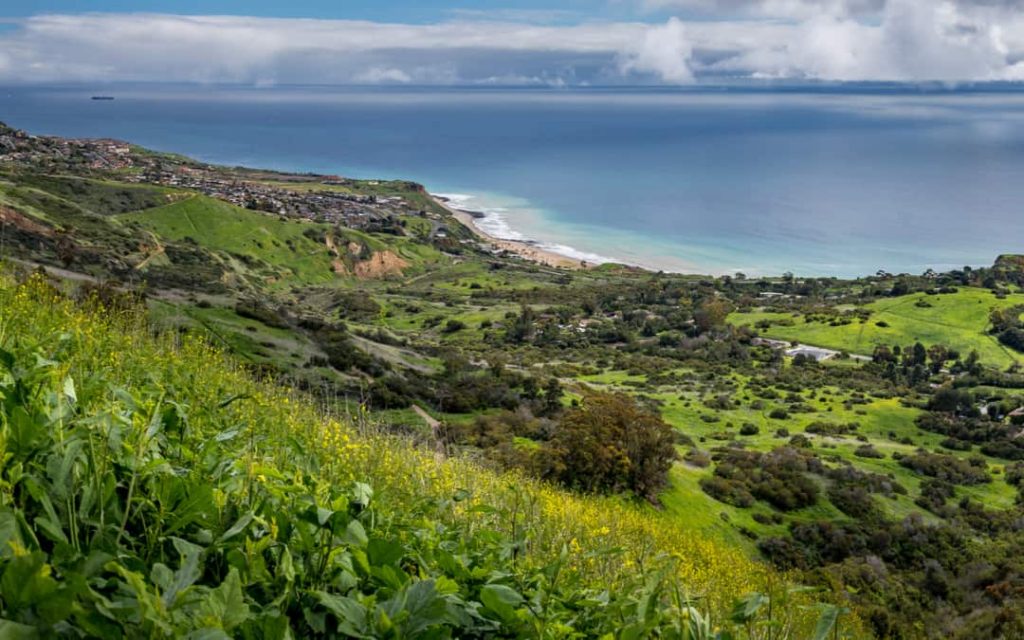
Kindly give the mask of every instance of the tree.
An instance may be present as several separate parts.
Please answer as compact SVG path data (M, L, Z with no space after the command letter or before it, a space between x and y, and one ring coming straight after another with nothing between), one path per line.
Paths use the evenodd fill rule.
M932 373L936 374L940 372L945 363L949 358L949 352L947 348L941 345L933 345L928 350L928 357L931 363L931 369Z
M586 396L581 405L565 413L550 443L554 465L551 473L565 485L586 491L617 492L628 490L653 502L657 501L657 492L667 484L668 473L677 455L674 445L674 430L657 415L641 408L628 395L595 393Z
M551 416L557 413L561 408L561 401L564 394L561 384L558 378L552 377L547 382L544 389L543 415Z
M534 332L535 315L531 307L523 304L520 313L508 328L507 333L507 337L510 342L517 343L522 343L527 341L533 336Z
M714 298L703 302L694 315L694 319L697 326L701 333L706 332L716 327L722 326L731 310L729 303L724 300L718 298Z
M914 365L923 365L926 363L927 353L926 349L920 342L916 342L913 346L912 350L909 351L909 364Z

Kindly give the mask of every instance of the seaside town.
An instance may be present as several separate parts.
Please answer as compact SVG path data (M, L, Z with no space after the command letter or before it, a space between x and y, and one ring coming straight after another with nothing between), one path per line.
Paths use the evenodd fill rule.
M109 139L71 139L47 136L34 136L6 126L0 126L0 166L44 168L51 172L88 170L98 175L113 174L123 181L189 189L245 208L340 225L359 230L402 234L398 219L399 215L417 215L432 221L432 235L443 237L440 215L414 207L401 197L354 193L349 190L358 182L335 176L308 174L292 174L217 167L189 161L170 155L147 152L121 141ZM367 185L374 187L382 183L370 180Z

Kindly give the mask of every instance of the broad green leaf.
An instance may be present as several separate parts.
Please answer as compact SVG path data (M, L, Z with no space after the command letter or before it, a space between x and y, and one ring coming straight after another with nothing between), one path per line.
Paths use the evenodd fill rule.
M523 597L515 590L505 585L497 584L488 584L481 589L480 598L485 607L495 613L504 621L512 621L515 617L515 611L524 601Z
M368 629L368 610L363 604L352 598L331 594L317 590L314 594L322 606L335 616L338 622L338 628L341 632L354 637L367 637Z
M26 625L21 624L8 620L0 619L0 640L35 640L40 637L36 628Z
M361 548L366 547L368 540L366 532L362 524L357 520L352 520L348 525L344 537L344 541L349 544Z
M202 572L199 566L199 562L203 548L179 538L172 538L172 542L179 554L180 558L179 568L174 573L172 579L163 596L164 604L169 607L173 605L179 595L194 584L201 576Z
M236 568L232 567L222 584L210 592L200 607L202 613L220 621L223 629L229 631L245 622L249 615L249 608L245 600L240 577Z
M812 640L825 640L837 623L840 614L844 611L843 608L832 605L824 605L822 611L815 628Z
M50 542L67 544L68 538L58 524L45 516L41 516L35 519L36 526Z
M438 595L433 580L424 580L411 583L406 589L405 607L408 617L404 624L406 633L411 636L415 636L431 627L443 624L447 620L446 609L446 601Z
M374 566L391 565L395 565L405 554L405 550L402 545L394 541L378 538L374 538L369 541L367 548L367 554L370 561Z
M350 507L354 508L356 511L360 511L368 507L373 497L373 489L367 484L358 482L353 485L350 500Z
M63 388L63 393L68 401L73 404L77 402L77 395L74 382L70 376L64 379Z
M769 601L768 597L761 593L755 592L738 599L735 603L731 617L732 621L741 624L743 624L753 619L756 615Z
M234 525L230 528L220 537L220 541L222 542L230 539L237 535L247 528L254 518L254 514L252 512L248 512L239 518Z
M8 611L16 610L40 604L52 596L59 586L50 575L51 569L46 563L46 555L38 551L29 554L17 555L7 562L0 580L0 590L3 594Z
M278 576L283 578L290 583L294 581L296 575L292 556L288 547L284 547L280 557L278 568Z

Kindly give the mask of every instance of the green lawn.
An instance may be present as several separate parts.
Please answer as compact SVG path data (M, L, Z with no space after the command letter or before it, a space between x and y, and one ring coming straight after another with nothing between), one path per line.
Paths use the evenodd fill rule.
M921 293L876 301L864 307L872 313L866 323L855 320L850 324L833 326L826 322L806 322L802 315L759 311L730 314L729 321L737 325L752 325L760 321L771 322L770 328L759 330L765 337L795 341L869 356L877 345L908 345L918 341L926 345L942 344L960 351L965 356L972 350L976 350L984 362L1002 367L1024 360L1024 355L1013 353L987 333L989 312L994 307L1004 308L1024 304L1024 295L1015 293L999 300L989 289L965 288L954 294L932 295ZM917 306L920 300L932 306Z

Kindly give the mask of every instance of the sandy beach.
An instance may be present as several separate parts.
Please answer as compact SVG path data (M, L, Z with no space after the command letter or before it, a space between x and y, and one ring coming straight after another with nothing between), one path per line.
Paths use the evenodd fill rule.
M472 214L452 207L444 200L434 197L435 202L447 210L457 220L471 231L484 242L490 245L495 249L511 252L531 261L548 266L571 269L583 269L595 266L587 262L540 248L529 242L502 239L493 237L482 230L475 224L475 219Z

